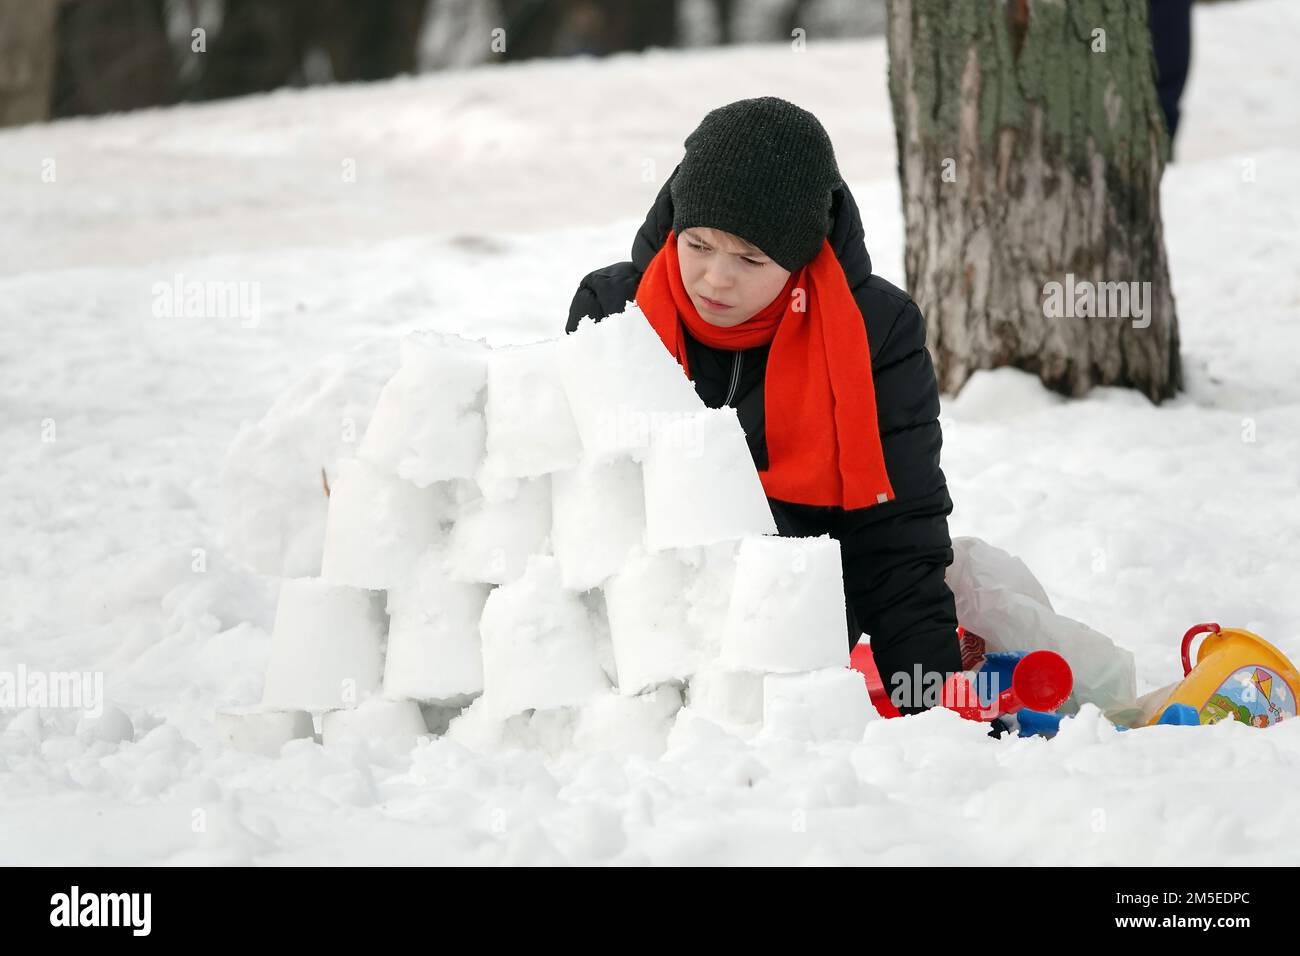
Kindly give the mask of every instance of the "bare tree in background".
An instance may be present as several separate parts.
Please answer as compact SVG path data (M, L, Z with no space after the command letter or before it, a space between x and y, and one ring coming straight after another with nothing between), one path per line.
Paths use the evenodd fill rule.
M506 61L521 60L552 55L562 26L562 15L575 5L561 0L499 0L500 12L503 19L501 26L505 31L505 47L501 55Z
M213 99L267 91L286 85L298 85L304 82L302 70L308 45L310 6L308 0L278 0L268 3L257 0L224 0L220 27L208 36L205 51L197 54L201 69L190 95L197 99Z
M0 127L43 121L49 117L55 58L56 0L0 0Z
M0 0L0 123L23 122L257 93L284 87L334 81L376 80L429 67L465 66L487 61L584 54L597 55L677 46L684 42L788 40L795 26L829 36L882 0L839 0L814 4L803 0L553 0ZM490 30L505 28L506 48L494 51Z
M219 31L202 56L203 68L194 93L197 99L208 99L259 92L306 83L305 66L308 53L315 50L323 54L331 79L343 82L376 80L416 71L419 39L427 5L426 0L279 0L224 0L224 10Z
M804 0L782 0L776 7L766 3L756 4L742 0L711 0L716 30L716 42L722 46L742 42L788 41L796 28L809 29L808 9L810 5Z
M1129 386L1158 402L1181 388L1178 328L1164 248L1159 195L1166 136L1155 88L1146 2L1126 0L890 0L888 19L889 83L896 128L906 230L907 285L927 316L928 336L943 390L956 392L976 369L1010 365L1029 370L1059 392L1078 396L1094 385ZM1052 282L1085 296L1066 303L1067 317L1057 317L1052 307ZM1134 317L1133 291L1146 292L1146 317ZM1122 295L1131 314L1099 318L1097 311L1117 312Z
M627 0L612 5L610 38L613 50L642 51L652 47L667 48L676 45L677 29L677 0Z
M677 0L622 0L618 4L592 0L499 0L506 41L502 59L510 61L581 52L599 55L623 51L638 51L653 47L673 47L677 41Z
M789 0L785 13L782 29L782 39L789 39L796 28L807 28L805 0Z
M428 4L425 0L368 0L364 4L350 0L318 0L313 18L315 39L323 45L329 56L334 78L341 81L369 81L416 72L419 40Z
M734 24L736 0L714 0L714 7L718 30L717 42L724 45L734 43Z
M56 116L96 114L171 103L177 99L176 69L166 30L163 0L65 0L58 5L57 36L58 48L52 112Z

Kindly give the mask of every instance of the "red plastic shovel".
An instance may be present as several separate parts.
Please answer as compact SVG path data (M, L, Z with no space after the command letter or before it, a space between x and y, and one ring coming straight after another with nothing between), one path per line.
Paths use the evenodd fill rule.
M900 713L888 697L874 660L869 643L861 640L850 652L850 667L863 674L871 701L880 715L886 718L899 717Z

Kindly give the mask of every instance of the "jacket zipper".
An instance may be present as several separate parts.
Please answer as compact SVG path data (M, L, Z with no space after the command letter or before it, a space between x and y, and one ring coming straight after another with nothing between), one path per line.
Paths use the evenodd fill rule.
M736 350L729 389L723 405L730 405L738 387L743 356L743 352Z

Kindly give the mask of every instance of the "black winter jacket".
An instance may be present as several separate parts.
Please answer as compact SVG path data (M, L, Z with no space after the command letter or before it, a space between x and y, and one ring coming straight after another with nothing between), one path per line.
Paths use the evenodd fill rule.
M917 306L903 291L873 273L859 210L846 184L833 191L831 241L865 322L870 349L882 450L896 500L861 509L813 506L768 499L778 531L782 536L817 536L828 533L841 543L850 648L865 631L887 689L895 687L890 675L904 671L914 681L914 667L945 676L960 669L954 600L943 573L954 558L946 520L953 507L940 466L941 438L937 382L925 343L925 323ZM685 335L696 390L707 407L735 406L758 470L768 467L764 427L764 378L768 345L736 351L713 348ZM635 296L642 274L665 241L673 216L668 177L632 244L632 259L591 272L581 281L572 302L565 332L573 332L584 317L596 321L621 312ZM906 706L901 710L908 714L925 708Z

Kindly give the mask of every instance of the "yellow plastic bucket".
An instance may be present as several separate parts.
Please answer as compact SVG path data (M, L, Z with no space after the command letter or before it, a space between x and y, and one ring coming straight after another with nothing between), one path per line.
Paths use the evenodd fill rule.
M1211 724L1229 718L1257 727L1266 727L1296 716L1296 692L1300 687L1300 675L1282 652L1259 636L1243 629L1222 628L1216 622L1195 625L1183 637L1182 658L1185 677L1147 725L1156 724L1169 706L1176 704L1190 705L1197 713L1201 724ZM1193 668L1189 654L1191 643L1198 634L1209 633L1200 644Z

